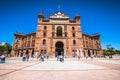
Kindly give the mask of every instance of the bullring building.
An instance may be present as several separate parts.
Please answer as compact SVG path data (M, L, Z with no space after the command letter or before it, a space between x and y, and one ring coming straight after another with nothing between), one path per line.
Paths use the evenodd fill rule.
M29 53L29 54L31 57L37 53L37 54L41 54L42 53L46 54L50 56L59 55L63 55L61 54L66 53L67 56L71 56L77 52L81 52L81 55L84 56L89 56L92 54L97 55L102 54L102 52L100 40L100 35L98 34L90 35L82 33L81 27L80 16L78 15L75 16L73 20L70 20L70 16L63 13L60 11L57 12L53 14L50 14L50 15L49 19L45 19L44 14L38 14L38 22L36 32L34 32L27 34L23 34L16 32L14 34L14 40L12 48L12 50L11 54L15 56L21 56L24 54Z

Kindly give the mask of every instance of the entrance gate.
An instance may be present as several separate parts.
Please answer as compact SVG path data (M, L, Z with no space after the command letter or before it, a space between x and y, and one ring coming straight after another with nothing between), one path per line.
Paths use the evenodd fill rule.
M62 42L58 42L54 45L56 46L55 53L55 57L56 57L60 55L64 55L64 48L63 50L64 44Z

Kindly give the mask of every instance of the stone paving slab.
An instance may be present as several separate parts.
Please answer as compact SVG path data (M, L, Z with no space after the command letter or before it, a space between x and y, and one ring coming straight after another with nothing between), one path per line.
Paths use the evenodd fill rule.
M98 60L96 61L102 62L114 64L120 64L120 60Z
M3 69L20 69L24 67L36 64L38 62L19 62L21 63L12 64L12 63L8 65L6 64L0 65L0 70Z
M77 71L27 71L21 70L23 71L19 71L3 76L0 77L0 80L67 80L65 79L70 80L119 80L120 78L119 73L120 75L120 71L112 70L93 70Z
M50 58L52 59L45 60L45 62L38 61L37 59L31 59L27 62L28 61L23 62L20 57L20 59L15 58L17 59L12 58L7 61L8 62L4 64L0 64L0 80L67 80L65 79L72 80L105 80L120 80L120 69L114 69L120 67L120 64L109 63L105 62L96 61L100 59L92 59L94 60L88 59L90 60L83 59L79 60L76 58L71 58L65 59L65 62L63 63L58 62L55 58ZM112 61L114 61L113 59Z
M107 69L109 68L94 65L85 63L78 61L68 61L61 63L63 62L55 61L44 61L46 62L42 62L38 64L22 69L25 70L83 70L96 69Z
M1 70L0 68L0 76L4 74L9 73L13 71L15 70L7 70L9 69L5 70Z

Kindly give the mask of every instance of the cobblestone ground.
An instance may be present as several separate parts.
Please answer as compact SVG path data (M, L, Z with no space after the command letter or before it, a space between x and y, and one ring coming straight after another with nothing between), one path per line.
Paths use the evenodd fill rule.
M58 61L54 58L51 58L47 59L43 62L40 61L36 59L31 59L27 62L28 61L23 61L21 60L23 59L14 57L12 58L8 58L6 61L6 63L0 64L0 80L120 80L120 59L96 59L85 59L83 58L79 60L76 58L66 58L64 62L62 63Z

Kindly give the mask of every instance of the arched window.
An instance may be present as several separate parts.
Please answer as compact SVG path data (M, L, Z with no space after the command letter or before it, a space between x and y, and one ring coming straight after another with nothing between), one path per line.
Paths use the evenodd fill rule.
M72 30L75 30L74 26L73 28L72 26Z
M46 44L46 40L44 38L43 40L43 44Z
M73 45L76 45L76 40L73 40Z
M44 26L44 30L48 29L47 28L47 26Z
M46 37L46 32L45 33L44 31L43 36Z
M65 32L65 37L67 37L67 32Z
M43 52L43 50L41 50L40 54L44 53Z
M75 37L75 33L73 33L73 37Z
M58 26L60 27L57 27L57 35L58 37L62 37L62 27Z
M71 51L74 52L74 49Z

